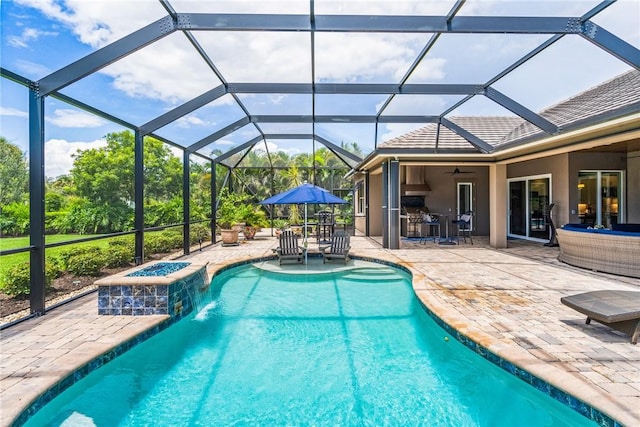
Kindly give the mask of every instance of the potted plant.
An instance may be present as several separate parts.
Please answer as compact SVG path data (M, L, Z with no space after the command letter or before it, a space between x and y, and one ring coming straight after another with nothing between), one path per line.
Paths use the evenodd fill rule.
M245 205L246 196L242 196L230 193L225 188L221 193L216 216L218 225L220 228L220 233L223 245L234 245L238 243L239 229L232 226L241 221L240 213L242 209L240 208Z
M290 226L288 221L285 219L276 219L273 221L276 231L276 235L279 235L282 231L286 229Z
M244 235L246 239L251 240L255 237L255 235L259 228L267 225L266 213L263 211L261 207L252 205L243 205L239 210L239 216L244 223Z

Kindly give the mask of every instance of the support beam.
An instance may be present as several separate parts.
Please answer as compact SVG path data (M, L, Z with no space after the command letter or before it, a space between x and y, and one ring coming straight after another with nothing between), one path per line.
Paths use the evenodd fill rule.
M134 157L134 217L135 239L135 264L139 265L144 262L144 230L145 226L144 217L144 138L140 131L136 129L135 134Z
M342 148L319 136L315 136L315 140L321 143L328 148L342 160L342 156L346 157L358 163L362 161L362 158ZM352 167L348 163L343 160L343 161L347 166Z
M601 27L590 21L585 22L581 36L614 56L635 68L640 70L640 50Z
M389 216L389 211L390 213L389 204L389 161L384 161L381 166L382 166L382 236L382 244L383 248L389 248L389 223L390 225Z
M497 249L503 248L507 248L507 214L508 210L507 191L507 166L504 164L491 164L489 167L489 191L490 239L490 246Z
M467 140L474 146L479 150L484 153L489 153L493 152L493 147L484 141L468 131L454 123L442 117L441 122L442 124L454 132Z
M39 82L41 96L57 91L79 80L156 41L175 31L174 21L169 15L138 30L66 66L43 78Z
M400 168L398 160L389 160L388 177L389 178L388 187L389 201L388 199L389 213L389 249L400 249L400 232L401 228L400 219Z
M183 181L182 185L183 213L183 255L190 255L190 154L187 150L183 150Z
M212 245L217 243L216 235L217 221L217 184L216 169L217 163L212 160L211 163L211 177L210 181L211 189L211 210L210 214L211 218L210 229L211 227Z
M139 129L144 136L162 127L167 125L193 111L227 94L227 91L224 85L220 85L215 88L208 91L162 115L144 124Z
M257 136L252 139L228 151L215 159L219 163L235 154L240 152L246 149L251 147L261 140L262 140L262 136Z
M220 130L204 138L188 147L188 151L196 151L235 131L250 123L250 119L247 117L243 117L243 118Z
M547 133L554 134L558 132L558 127L551 122L508 97L496 90L490 87L486 88L485 96L497 103L533 124Z
M30 310L31 314L45 314L45 285L46 281L45 268L45 167L44 144L44 97L39 96L37 87L33 86L29 88L29 159L30 233Z
M482 84L426 84L366 83L318 83L313 85L302 83L228 83L227 88L228 92L233 93L262 94L309 94L324 95L347 94L404 94L445 95L464 95L481 93L484 89Z
M485 16L456 16L452 18L448 16L352 15L322 15L314 14L313 26L309 15L275 14L235 14L213 13L177 13L177 29L187 31L241 31L350 32L401 33L512 33L516 34L545 33L554 33L573 34L579 33L582 21L580 17L558 17L536 16L531 17Z

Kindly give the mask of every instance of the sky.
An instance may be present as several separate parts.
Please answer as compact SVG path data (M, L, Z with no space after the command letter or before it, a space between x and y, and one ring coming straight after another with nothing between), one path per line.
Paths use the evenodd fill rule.
M168 15L158 0L3 0L1 4L0 63L5 69L36 81L125 35ZM62 93L139 126L222 83L181 32L176 32L62 89ZM626 71L631 67L574 34L563 38L492 86L534 111L539 111ZM193 35L227 82L268 82L311 83L312 77L311 37L308 32L259 32L193 31ZM315 81L319 83L398 83L403 79L432 34L334 33L315 34ZM410 75L406 83L458 83L483 84L551 36L547 35L488 35L444 34ZM311 95L287 94L239 94L240 106L230 94L222 97L155 132L185 147L245 117L242 105L253 115L286 114L313 114ZM46 176L55 177L69 172L76 150L104 146L104 135L126 128L47 96L45 103L45 124ZM458 16L580 16L600 3L594 0L511 1L467 0ZM423 0L343 1L314 0L315 14L346 14L447 15L455 0ZM0 134L28 153L28 89L3 77L0 81ZM378 143L403 134L425 124L381 124L377 130L370 124L318 123L315 132L335 144L356 142L368 154ZM172 0L171 5L177 12L309 14L310 1L198 1ZM592 21L640 49L640 0L619 0L594 17ZM388 99L385 95L326 95L316 95L315 114L375 115ZM459 102L460 96L398 95L388 104L382 115L437 115ZM479 95L447 115L513 115L509 111ZM199 151L206 155L213 149L228 150L260 134L254 125L247 125ZM311 151L313 144L310 140L267 139L269 151L281 150L292 154ZM258 124L264 133L313 133L312 124Z

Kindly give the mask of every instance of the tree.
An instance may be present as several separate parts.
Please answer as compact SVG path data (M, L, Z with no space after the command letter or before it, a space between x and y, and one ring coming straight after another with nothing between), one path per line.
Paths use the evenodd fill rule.
M0 135L0 208L14 202L20 202L24 200L25 196L28 192L28 186L29 178L28 167L25 155L18 146L11 143L4 137Z
M122 204L131 205L134 200L134 158L135 141L134 136L129 130L117 133L111 133L106 136L107 146L102 148L79 151L75 156L74 165L71 172L78 196L86 198L97 204L106 204L113 205ZM181 195L182 183L182 163L161 141L149 137L144 139L144 161L145 199L167 201Z

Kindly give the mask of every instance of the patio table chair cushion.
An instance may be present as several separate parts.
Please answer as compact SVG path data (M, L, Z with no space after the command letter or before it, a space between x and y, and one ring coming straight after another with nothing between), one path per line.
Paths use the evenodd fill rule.
M590 324L592 319L597 321L611 328L625 333L631 335L631 343L636 344L640 333L640 292L634 291L612 290L601 290L577 294L561 298L561 303L583 314L587 315L586 324Z

